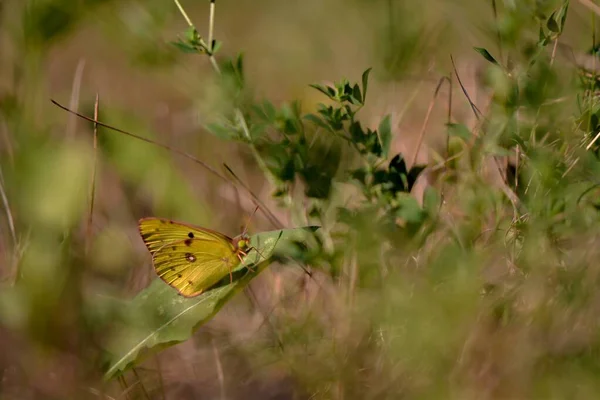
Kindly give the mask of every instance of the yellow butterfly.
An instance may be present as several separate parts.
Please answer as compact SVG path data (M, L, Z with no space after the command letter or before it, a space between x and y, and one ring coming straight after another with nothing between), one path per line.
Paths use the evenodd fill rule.
M154 268L158 276L166 283L178 290L180 294L186 297L192 297L197 296L216 284L228 274L233 281L232 271L242 260L242 256L246 256L251 249L249 239L245 232L233 239L216 231L166 219L152 218L142 218L139 222L139 231L143 240L152 256Z

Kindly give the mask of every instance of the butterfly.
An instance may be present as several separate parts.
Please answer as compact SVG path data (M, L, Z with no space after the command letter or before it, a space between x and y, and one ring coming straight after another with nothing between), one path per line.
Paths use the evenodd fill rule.
M231 238L216 231L166 219L150 217L139 220L139 232L152 257L154 268L159 277L185 297L193 297L201 294L216 284L229 274L230 280L233 281L232 271L243 259L251 249L249 237L245 232L235 238Z

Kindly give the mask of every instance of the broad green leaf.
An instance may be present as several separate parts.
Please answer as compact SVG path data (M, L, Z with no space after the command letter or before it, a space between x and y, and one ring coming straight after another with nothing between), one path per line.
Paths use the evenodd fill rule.
M149 353L171 346L189 339L197 329L212 318L232 297L243 289L255 277L267 267L274 255L285 255L293 242L305 241L312 231L318 230L317 226L259 233L251 237L251 245L260 251L250 251L244 262L233 271L233 283L228 275L212 289L198 296L191 298L182 297L171 287L158 278L123 307L117 327L109 339L107 349L109 356L105 379L109 379L121 374Z
M379 140L381 145L383 158L387 158L390 149L392 132L391 131L391 119L389 115L386 115L380 123L377 131Z

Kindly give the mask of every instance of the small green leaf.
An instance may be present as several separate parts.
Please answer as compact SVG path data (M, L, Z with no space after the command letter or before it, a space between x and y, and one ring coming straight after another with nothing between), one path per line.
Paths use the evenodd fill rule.
M192 53L197 53L198 51L195 47L189 44L182 41L177 41L179 42L171 42L172 45L176 47L181 51L185 53L191 54Z
M413 189L412 188L416 182L421 173L423 172L426 167L425 165L413 165L407 175L408 192L409 192Z
M555 19L555 16L556 12L554 12L549 18L546 25L549 30L555 33L559 33L560 32L560 28L558 24Z
M334 89L330 87L319 84L310 84L309 86L319 91L325 95L330 98L332 98L335 93Z
M565 0L565 1L558 11L557 16L560 22L559 25L561 33L562 32L564 28L566 20L569 4L569 0Z
M226 127L219 123L213 123L205 125L206 129L215 136L221 139L228 140L237 139L241 136L233 129Z
M383 158L387 158L390 149L392 132L391 131L391 119L390 115L386 115L380 123L377 131L379 140L381 146Z
M305 241L319 227L306 227L260 233L251 237L251 244L261 252L252 251L234 271L234 281L230 282L229 274L224 277L222 284L198 296L190 298L182 297L171 287L158 278L123 307L119 327L108 341L109 364L104 379L109 379L123 373L150 352L166 348L189 339L193 332L209 320L236 294L248 285L250 281L267 267L273 255L287 252L290 242ZM248 269L251 264L254 273Z
M466 141L470 140L472 136L472 132L464 125L462 124L451 123L447 124L448 131L448 135L451 136L458 137Z
M363 104L363 102L360 87L359 88L358 84L355 84L353 88L353 92L352 96L356 99L357 99L360 104Z
M213 43L212 50L212 54L214 55L218 53L222 46L222 42L220 41L214 40Z
M541 25L540 24L538 39L538 44L543 45L545 45L546 36L543 29Z
M368 83L368 78L372 68L369 68L363 72L362 77L362 101L363 105L366 100L367 91Z
M188 42L193 43L200 39L200 35L195 28L196 27L190 26L186 29L185 34L185 36L188 41Z
M407 193L399 193L397 196L399 207L398 211L396 213L397 217L402 219L408 223L418 223L422 222L425 217L425 213L417 201L414 197Z
M309 121L318 126L324 128L328 130L332 130L330 126L326 124L323 120L316 115L312 114L308 114L303 117L304 119Z
M500 65L499 64L495 59L486 49L477 47L474 47L474 51L475 50L479 53L488 61L496 65Z
M423 196L423 207L430 217L434 218L438 215L441 204L441 198L438 192L434 187L428 186L425 190Z

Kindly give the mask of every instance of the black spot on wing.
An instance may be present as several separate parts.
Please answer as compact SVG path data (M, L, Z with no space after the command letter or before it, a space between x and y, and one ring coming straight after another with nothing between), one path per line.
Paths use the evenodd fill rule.
M192 239L194 238L194 236L193 232L189 232L188 235L189 238Z
M184 242L184 243L186 246L190 246L192 242L192 240L190 239L186 239Z

